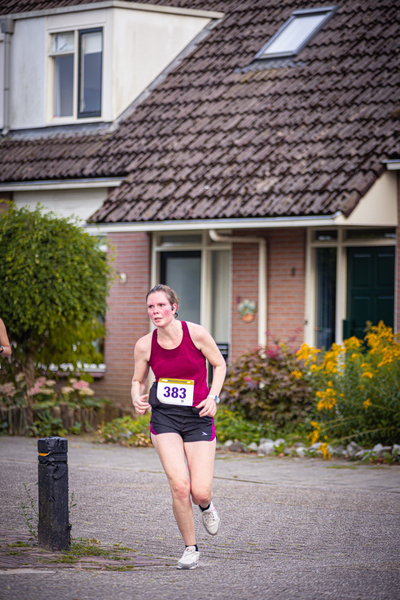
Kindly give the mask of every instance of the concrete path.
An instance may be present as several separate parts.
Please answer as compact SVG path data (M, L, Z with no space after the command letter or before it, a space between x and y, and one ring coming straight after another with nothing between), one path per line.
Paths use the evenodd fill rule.
M400 466L365 466L342 461L326 462L316 459L298 459L219 454L216 461L214 493L215 502L222 516L222 529L216 538L207 535L195 510L196 528L201 556L199 569L185 573L175 569L175 565L183 550L182 541L173 518L168 486L156 454L152 448L134 449L92 443L73 437L69 443L69 482L77 503L71 514L73 538L96 538L109 547L119 543L134 549L131 571L114 571L92 568L83 562L73 567L28 560L26 565L5 546L9 566L0 568L0 598L34 600L48 596L61 600L112 599L151 600L155 598L172 599L295 600L399 600L400 593ZM22 438L0 438L0 527L22 540L27 528L20 507L21 499L26 500L23 482L36 494L37 468L37 440Z

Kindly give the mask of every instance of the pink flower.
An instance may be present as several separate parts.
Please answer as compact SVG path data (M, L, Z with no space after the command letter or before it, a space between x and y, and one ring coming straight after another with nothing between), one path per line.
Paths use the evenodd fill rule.
M33 396L37 394L41 393L41 388L36 382L35 384L32 388L28 390L27 394L29 395L27 396Z
M89 383L83 380L81 380L74 383L73 383L72 387L77 390L80 390L85 388L89 388Z
M250 382L251 380L252 379L248 376L245 376L244 379L246 382Z
M46 382L46 377L40 377L36 379L35 385L36 387L36 385L40 387L44 385Z
M12 397L16 394L16 390L13 383L11 382L9 382L2 385L0 385L0 393L4 394L5 396Z

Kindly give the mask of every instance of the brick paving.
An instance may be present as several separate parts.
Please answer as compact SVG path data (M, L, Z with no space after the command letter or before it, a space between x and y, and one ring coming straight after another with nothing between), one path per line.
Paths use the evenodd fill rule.
M400 523L400 469L396 467L367 467L341 462L327 464L322 461L219 455L216 462L215 501L222 518L221 532L215 538L207 535L201 526L200 515L195 511L196 528L201 556L198 570L182 573L174 567L183 550L183 544L173 518L167 481L153 450L103 446L79 440L70 441L69 472L70 492L74 491L76 506L71 513L73 538L97 538L106 550L120 545L133 549L122 555L131 560L108 563L109 557L92 557L74 565L48 562L54 559L54 553L42 553L38 549L24 550L11 545L29 538L20 508L24 482L33 490L37 475L35 440L0 438L0 515L3 528L0 543L4 550L0 553L6 562L0 568L0 596L2 600L40 600L45 596L55 596L59 600L116 600L183 599L249 600L398 600L400 593L399 531ZM122 571L126 563L135 568ZM22 551L19 555L10 555L9 551Z
M38 547L36 542L28 532L0 529L0 570L23 569L92 569L127 570L139 567L164 566L166 561L135 555L131 550L124 551L117 547L100 545L100 548L110 553L112 558L101 556L88 556L79 558L75 563L60 562L67 557L68 553L46 551Z

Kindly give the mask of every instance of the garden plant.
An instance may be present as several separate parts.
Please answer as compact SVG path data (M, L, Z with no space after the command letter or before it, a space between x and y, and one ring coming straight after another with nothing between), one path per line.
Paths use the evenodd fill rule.
M18 384L17 378L23 372L28 392L35 386L35 376L47 373L51 364L54 371L63 364L69 364L74 370L82 363L99 364L102 358L94 343L105 335L105 329L99 321L100 315L105 315L107 294L114 277L113 267L100 247L98 238L85 232L74 219L60 217L45 211L39 205L33 210L12 206L0 216L0 280L3 284L0 299L0 315L6 325L13 351L11 361L1 360L0 383ZM33 395L28 395L29 402L33 405Z
M293 375L312 388L314 397L312 442L322 441L322 451L326 451L328 443L347 443L351 441L371 445L379 443L386 445L398 444L400 440L400 337L382 322L377 326L369 326L364 341L354 337L345 340L343 345L333 344L330 350L324 352L304 344L297 354L301 367Z

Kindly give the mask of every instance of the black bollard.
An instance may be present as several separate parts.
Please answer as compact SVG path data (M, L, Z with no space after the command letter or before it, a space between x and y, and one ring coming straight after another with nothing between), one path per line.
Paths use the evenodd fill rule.
M50 550L68 550L71 542L70 533L68 495L68 468L67 459L68 443L67 439L59 437L50 437L38 440L38 455L39 516L38 535L38 546Z

